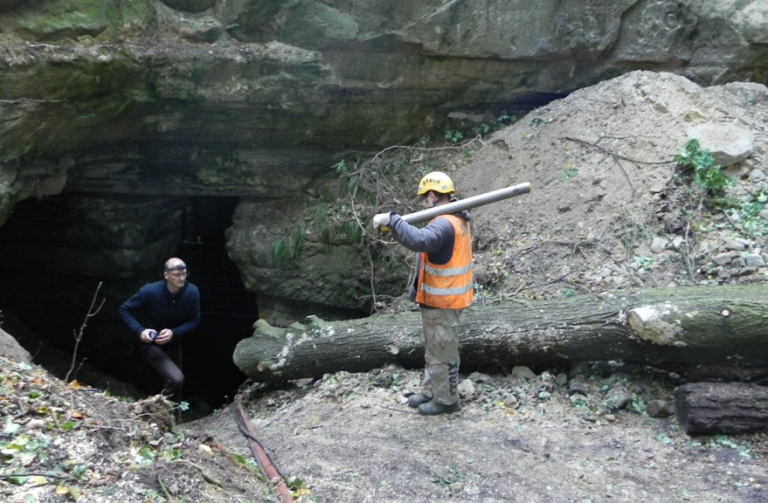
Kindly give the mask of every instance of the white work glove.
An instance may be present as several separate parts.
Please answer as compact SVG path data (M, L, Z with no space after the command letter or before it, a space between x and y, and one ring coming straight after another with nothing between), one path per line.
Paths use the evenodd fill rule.
M373 221L373 227L382 231L388 230L388 226L390 222L390 213L382 213L374 216Z

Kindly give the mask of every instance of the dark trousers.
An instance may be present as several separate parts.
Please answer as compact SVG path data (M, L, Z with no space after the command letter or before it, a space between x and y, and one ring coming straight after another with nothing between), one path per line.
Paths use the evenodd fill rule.
M181 394L184 381L184 376L181 369L182 365L182 354L181 345L177 344L167 349L161 346L154 344L141 344L141 350L145 358L160 376L163 381L163 388L161 393L168 398L177 403L181 401Z

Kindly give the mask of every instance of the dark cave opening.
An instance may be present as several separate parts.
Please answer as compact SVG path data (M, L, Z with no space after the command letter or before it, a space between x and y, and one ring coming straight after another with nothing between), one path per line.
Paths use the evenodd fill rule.
M184 399L193 408L217 408L229 402L247 377L233 364L232 354L238 342L252 334L252 325L259 317L256 294L246 291L236 265L228 258L224 233L231 223L239 197L197 197L166 199L151 204L173 207L171 243L153 259L145 271L114 272L113 243L108 243L107 233L96 228L109 226L92 222L94 213L106 214L111 209L97 203L98 211L91 209L83 216L85 203L73 201L82 195L62 195L41 200L26 200L18 203L14 215L0 230L0 313L6 312L4 328L12 334L11 312L27 329L19 341L33 356L34 361L61 379L69 372L83 383L121 395L116 381L130 384L134 392L152 394L158 392L160 384L151 367L139 357L135 341L119 319L116 308L143 284L162 279L161 265L170 256L178 256L188 264L190 279L201 291L201 326L185 339L183 347ZM102 287L98 294L101 310L89 320L76 356L79 362L87 361L90 371L81 365L74 369L70 365L74 349L74 333L81 327L96 285ZM90 236L92 249L80 259L72 259L73 242L85 235ZM96 274L82 274L89 261Z
M185 343L183 350L185 385L189 393L201 397L209 406L217 407L226 403L233 398L238 388L248 378L233 364L232 355L238 341L251 336L253 323L258 319L257 295L245 289L236 265L229 258L226 250L224 232L229 225L239 198L192 198L185 214L182 238L175 255L183 259L186 263L190 272L189 281L195 284L201 292L201 325Z

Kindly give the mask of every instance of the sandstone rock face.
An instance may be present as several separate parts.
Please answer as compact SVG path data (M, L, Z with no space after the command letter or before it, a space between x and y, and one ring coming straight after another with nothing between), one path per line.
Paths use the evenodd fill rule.
M273 252L275 243L287 236L283 230L304 219L303 207L286 205L282 202L265 203L259 202L242 202L238 207L231 226L226 233L229 256L237 263L247 289L258 292L266 297L296 301L307 304L316 304L365 313L371 308L372 273L381 280L374 287L383 294L400 294L404 287L401 277L407 276L407 269L404 263L390 266L385 270L381 264L372 272L368 257L361 246L343 236L338 236L329 243L322 229L308 225L299 227L301 235L300 251L294 261L291 256L286 260L276 262ZM269 311L260 311L260 316L274 320L279 316L269 317ZM322 317L324 313L309 311L302 315L315 314Z
M232 196L244 198L227 237L229 254L237 262L247 287L270 298L296 300L346 309L366 310L367 277L334 273L333 267L359 271L365 258L350 245L327 246L309 234L301 266L277 268L269 259L269 248L290 218L328 193L316 184L347 151L375 151L390 145L411 143L456 117L481 119L532 107L582 87L636 69L665 69L704 85L734 81L766 81L768 6L762 1L677 2L662 0L536 2L493 0L462 2L393 0L284 2L273 0L142 0L124 1L68 0L28 2L0 0L0 225L8 221L17 203L29 198L46 199L65 192L85 210L60 214L56 230L37 237L23 229L8 229L5 239L18 243L3 253L4 266L22 267L27 257L51 257L69 273L99 276L118 270L128 275L149 269L165 258L179 233L166 226L179 221L184 203L161 204L175 198ZM141 248L125 242L127 229L133 226L146 242ZM88 235L88 243L80 248L71 242L71 235ZM381 292L398 293L404 285L384 284ZM121 208L113 214L92 204L95 197L106 208ZM157 204L134 203L133 198L156 198ZM102 230L86 233L84 219Z

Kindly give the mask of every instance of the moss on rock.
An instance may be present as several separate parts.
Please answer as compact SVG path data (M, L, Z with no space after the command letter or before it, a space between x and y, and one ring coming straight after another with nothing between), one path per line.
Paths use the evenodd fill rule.
M70 39L85 35L95 36L107 29L109 12L112 7L112 3L101 0L58 0L54 2L47 2L36 8L30 7L20 12L14 19L19 30L40 40L51 40Z

